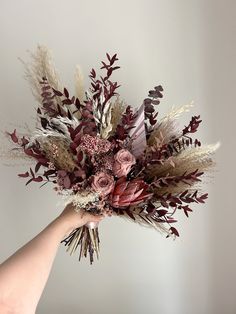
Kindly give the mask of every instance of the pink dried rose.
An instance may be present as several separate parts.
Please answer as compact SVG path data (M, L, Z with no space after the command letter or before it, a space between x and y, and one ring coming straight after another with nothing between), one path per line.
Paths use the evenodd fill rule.
M64 187L66 189L70 189L71 185L71 181L69 176L67 172L64 170L59 170L57 173L57 182L59 185L60 186Z
M115 154L114 159L115 161L113 167L113 174L119 178L123 176L128 176L126 175L130 172L132 165L136 164L136 160L134 156L126 149L121 149Z
M105 172L97 172L93 177L92 183L91 186L95 192L96 192L102 195L103 196L105 196L111 193L113 190L115 184L113 176L110 175Z

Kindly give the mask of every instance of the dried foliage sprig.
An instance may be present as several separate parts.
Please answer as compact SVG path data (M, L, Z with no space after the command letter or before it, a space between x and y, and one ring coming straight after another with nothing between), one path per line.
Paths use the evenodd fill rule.
M147 98L144 99L144 107L145 119L149 121L150 127L146 126L147 131L147 135L151 135L150 134L153 129L153 126L156 124L157 120L158 112L156 112L155 107L155 106L159 105L160 101L159 99L163 97L162 91L163 93L163 88L161 85L157 85L159 86L154 87L154 90L150 90Z

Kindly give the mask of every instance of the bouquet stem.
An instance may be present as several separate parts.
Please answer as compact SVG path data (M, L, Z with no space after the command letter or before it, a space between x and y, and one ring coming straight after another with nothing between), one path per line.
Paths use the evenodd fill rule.
M80 246L79 257L79 261L80 261L82 257L87 257L88 254L90 259L90 264L92 264L94 260L94 255L95 253L98 260L99 256L99 245L100 241L99 237L98 228L97 226L92 228L88 225L87 227L86 225L76 229L67 237L63 240L62 239L61 243L65 243L65 246L68 246L67 249L71 256Z

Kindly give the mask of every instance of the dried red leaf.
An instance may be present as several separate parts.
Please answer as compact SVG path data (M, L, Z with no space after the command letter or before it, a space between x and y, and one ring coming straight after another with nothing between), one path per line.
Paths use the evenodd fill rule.
M22 174L18 174L18 176L24 178L29 177L29 173L27 170L27 172Z
M165 210L161 209L163 210L156 210L157 213L159 217L165 216L168 212L169 211Z
M16 134L16 129L12 132L14 133L5 132L9 135L10 135L11 138L14 143L18 143L18 138Z
M71 105L72 103L70 99L65 99L61 102L65 105Z
M65 87L64 90L64 94L66 98L69 98L69 93L67 89Z
M25 185L27 185L34 180L33 179L32 177L29 181L27 181Z
M30 172L33 178L35 177L35 175L32 169L33 168L30 168Z
M37 173L40 168L42 164L39 162L38 162L35 167L35 173Z
M172 227L170 227L169 231L170 229L170 232L179 237L179 233L176 228Z
M39 182L43 181L43 180L42 176L37 176L39 177L33 178L34 183L35 182Z
M63 96L63 93L53 88L52 89L53 91L56 96Z

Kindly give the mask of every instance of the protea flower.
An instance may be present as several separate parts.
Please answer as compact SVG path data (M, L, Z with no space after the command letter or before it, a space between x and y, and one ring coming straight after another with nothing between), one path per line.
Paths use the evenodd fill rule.
M147 188L148 190L149 185L142 180L141 179L137 179L130 181L126 181L126 177L122 177L117 181L112 194L111 199L111 204L112 206L117 208L122 207L127 207L131 205L136 205L146 200L152 196L152 193L147 193Z

